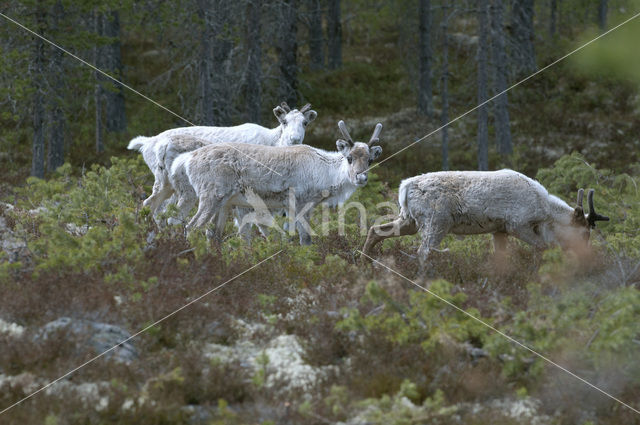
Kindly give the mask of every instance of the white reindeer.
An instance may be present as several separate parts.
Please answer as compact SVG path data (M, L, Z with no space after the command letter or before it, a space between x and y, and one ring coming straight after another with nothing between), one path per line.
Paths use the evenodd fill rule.
M365 254L370 255L375 245L386 238L420 233L422 242L418 253L423 266L431 249L436 249L448 233L464 235L492 233L496 251L505 251L508 234L538 248L554 244L567 248L583 245L588 241L591 229L595 227L596 221L608 221L609 218L596 213L593 204L593 188L588 193L589 214L585 216L582 204L584 189L578 191L577 204L574 209L557 197L549 194L540 183L512 170L506 169L492 172L466 171L434 172L402 180L399 190L400 215L395 221L370 228L363 250Z
M308 220L314 207L322 201L334 206L345 202L357 188L367 185L369 165L382 153L382 148L373 144L378 142L382 126L378 123L368 144L352 140L343 121L338 124L345 139L337 139L336 144L338 152L330 152L305 145L282 147L272 147L253 145L235 145L236 150L224 145L209 145L181 155L174 161L170 176L171 182L178 192L178 207L182 215L189 211L198 199L198 211L188 224L187 230L203 226L217 218L215 228L217 236L221 236L229 209L235 207L250 208L256 204L249 199L258 197L268 210L287 209L293 212L291 219L298 231L301 245L311 244ZM254 158L270 168L256 166L249 157ZM290 205L292 193L296 205Z
M228 143L242 143L273 146L288 146L302 143L307 125L317 118L317 112L310 109L311 105L307 104L299 110L295 109L291 110L284 101L280 106L275 107L273 111L280 124L277 128L270 129L253 123L247 123L232 127L220 127L196 126L171 129L152 137L139 136L131 140L127 148L131 150L139 150L155 177L152 194L142 203L150 208L153 214L164 202L171 197L174 191L167 176L176 157L182 153L194 150L208 144Z

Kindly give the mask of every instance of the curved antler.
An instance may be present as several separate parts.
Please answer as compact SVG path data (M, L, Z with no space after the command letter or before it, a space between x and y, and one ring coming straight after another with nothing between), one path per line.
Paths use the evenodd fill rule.
M610 221L609 217L601 215L595 212L593 201L594 189L590 189L588 193L588 198L589 212L587 218L588 224L589 222L590 227L594 228L596 221Z
M285 111L287 113L288 113L292 110L291 109L287 103L288 102L283 102L282 101L281 106Z
M306 111L310 110L311 106L311 105L312 104L308 103L302 107L299 111L304 114Z
M582 208L583 208L583 201L584 189L580 188L578 191L577 198L577 207Z
M371 146L375 143L378 143L379 141L379 136L383 127L381 123L377 123L372 136L369 142L368 143L369 146Z
M338 121L338 126L342 134L348 143L352 146L354 145L353 139L351 137L346 127L346 125L343 120Z

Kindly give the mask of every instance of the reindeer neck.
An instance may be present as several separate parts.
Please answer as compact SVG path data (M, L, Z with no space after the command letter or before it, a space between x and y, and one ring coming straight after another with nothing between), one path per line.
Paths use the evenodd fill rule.
M275 146L282 136L284 128L282 124L274 128L270 129L269 130L268 128L270 145Z
M551 213L555 220L561 223L566 224L571 222L572 217L574 213L574 209L570 206L564 201L554 195L549 194L549 202Z
M330 194L323 202L328 202L331 206L335 206L344 202L351 196L357 187L351 181L349 175L349 166L347 160L341 153L335 152L320 151L321 162L326 168L325 175L326 179L324 185Z

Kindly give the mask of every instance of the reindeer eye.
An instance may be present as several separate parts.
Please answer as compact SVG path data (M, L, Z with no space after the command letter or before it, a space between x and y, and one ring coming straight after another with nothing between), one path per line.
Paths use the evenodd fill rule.
M348 163L351 164L352 164L353 159L351 155L350 154L347 158Z

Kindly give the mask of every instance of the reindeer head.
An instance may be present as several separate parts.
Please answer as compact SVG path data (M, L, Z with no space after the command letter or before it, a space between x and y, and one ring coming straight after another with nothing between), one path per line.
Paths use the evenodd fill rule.
M375 128L372 137L368 143L354 142L349 133L343 120L338 122L338 126L344 138L336 140L336 145L339 152L346 158L349 168L349 174L351 182L357 186L365 186L368 179L368 171L370 164L382 154L382 147L373 145L379 142L379 136L382 129L382 124L378 123Z
M286 102L282 102L281 104L273 109L274 114L283 128L281 136L276 146L285 146L299 144L303 142L307 125L311 122L316 119L317 115L316 111L310 109L311 105L307 104L300 109L291 109Z
M570 224L570 225L574 242L577 239L585 242L589 241L591 229L595 228L597 221L609 221L609 217L604 216L597 213L596 214L593 201L594 189L590 189L588 193L588 198L589 214L584 214L583 201L584 189L578 189L577 201ZM564 238L568 239L569 237Z

